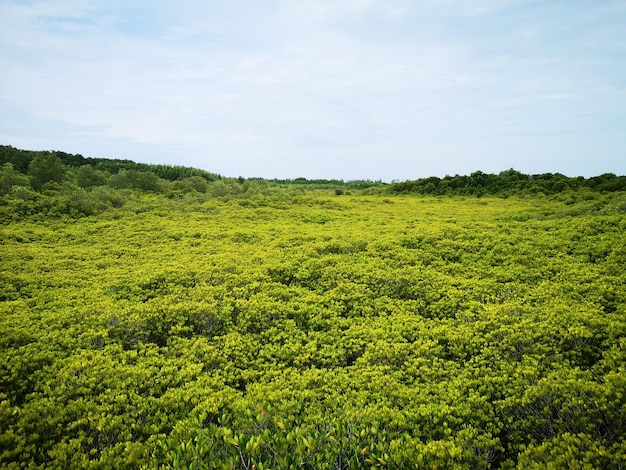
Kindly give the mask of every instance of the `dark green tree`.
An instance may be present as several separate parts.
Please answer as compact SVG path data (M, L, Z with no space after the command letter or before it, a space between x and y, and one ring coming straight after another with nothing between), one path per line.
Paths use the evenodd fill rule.
M77 170L76 177L76 183L79 187L84 188L103 185L107 182L107 175L103 171L97 170L92 166L88 165L83 165Z
M110 177L109 184L112 187L116 189L138 189L146 191L152 191L157 192L161 190L163 185L163 180L153 173L133 170L125 170L121 169L117 174Z
M203 178L199 176L194 176L178 180L174 184L175 188L184 192L188 192L195 191L201 193L205 193L208 188L208 182Z
M14 169L13 163L4 163L0 168L0 195L5 194L10 192L13 186L28 186L29 182L27 176Z
M31 177L31 185L34 189L39 191L46 183L51 182L61 183L65 174L65 168L57 155L48 152L43 153L39 153L30 163L28 171Z

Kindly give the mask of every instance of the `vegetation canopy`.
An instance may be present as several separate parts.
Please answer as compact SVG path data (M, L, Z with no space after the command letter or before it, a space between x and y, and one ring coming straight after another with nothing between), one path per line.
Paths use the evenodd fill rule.
M227 178L199 170L74 156L56 152L30 152L0 146L0 467L8 468L216 468L221 469L356 468L623 468L626 454L626 200L622 177L607 174L597 178L529 177L513 171L396 183Z

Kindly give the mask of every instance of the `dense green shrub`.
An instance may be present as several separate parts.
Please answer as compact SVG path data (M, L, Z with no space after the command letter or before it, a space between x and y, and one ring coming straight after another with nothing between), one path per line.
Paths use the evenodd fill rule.
M521 468L617 468L625 456L626 334L625 222L619 193L588 198L583 191L570 197L449 198L393 196L335 196L334 188L312 191L225 179L220 185L226 195L213 196L194 190L173 186L174 195L105 186L81 188L69 180L49 185L44 194L18 184L0 198L3 237L0 276L0 466L41 468Z

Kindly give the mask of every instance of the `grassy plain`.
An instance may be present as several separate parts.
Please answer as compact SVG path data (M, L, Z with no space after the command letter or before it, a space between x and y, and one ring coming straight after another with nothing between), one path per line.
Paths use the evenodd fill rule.
M623 195L499 198L338 195L323 191L227 199L199 195L171 198L139 192L124 207L83 218L28 217L1 227L0 320L0 466L12 468L363 468L547 468L619 468L626 458L626 221Z

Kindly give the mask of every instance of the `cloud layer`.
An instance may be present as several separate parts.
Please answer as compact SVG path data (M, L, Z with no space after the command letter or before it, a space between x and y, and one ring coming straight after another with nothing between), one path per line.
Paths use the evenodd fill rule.
M188 0L177 2L68 0L4 2L0 5L0 104L5 111L0 119L0 141L28 149L57 149L92 156L129 158L141 161L192 165L231 176L289 177L402 180L426 176L501 170L512 167L528 173L554 172L589 176L605 172L626 173L626 61L626 3L622 1L537 2L529 0L445 0L416 2L367 0L301 1L296 0L212 2Z

